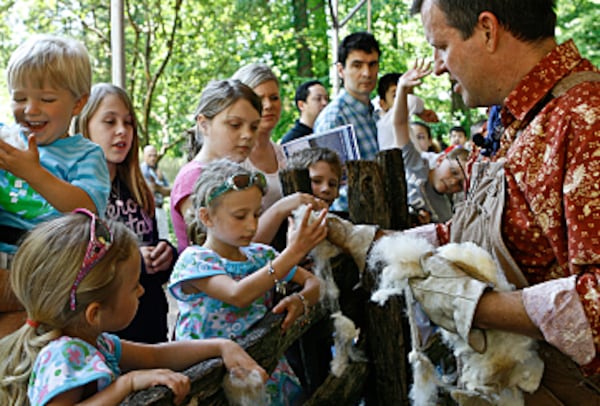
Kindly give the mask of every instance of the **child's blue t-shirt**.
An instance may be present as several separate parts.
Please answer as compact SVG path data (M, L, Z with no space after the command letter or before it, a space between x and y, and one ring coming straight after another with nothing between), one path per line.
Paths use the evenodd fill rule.
M120 376L119 362L121 357L121 343L119 337L104 332L97 338L96 347L78 338L63 336L52 341L41 350L35 361L28 385L28 395L31 405L44 405L58 395L74 388L82 386L97 380L97 390L101 391Z
M85 138L81 134L59 139L48 145L38 145L40 164L56 177L82 189L88 194L95 205L98 213L104 214L110 190L110 179L104 153L100 146ZM8 226L25 230L31 229L40 223L59 216L62 214L51 205L22 179L5 170L0 170L0 225ZM0 252L14 253L17 246L0 241ZM27 144L27 138L21 133L22 140Z

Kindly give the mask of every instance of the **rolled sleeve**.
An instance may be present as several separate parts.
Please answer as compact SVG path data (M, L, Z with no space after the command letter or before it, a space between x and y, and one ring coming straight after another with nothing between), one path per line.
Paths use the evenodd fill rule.
M546 341L568 356L580 365L584 365L592 361L595 356L595 350L592 331L576 289L576 275L570 277L552 280L523 289L522 295L524 306L529 317L542 333Z

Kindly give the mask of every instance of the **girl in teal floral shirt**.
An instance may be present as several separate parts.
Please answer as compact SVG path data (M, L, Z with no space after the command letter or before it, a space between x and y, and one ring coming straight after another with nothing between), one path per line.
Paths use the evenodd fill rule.
M250 242L256 232L262 197L266 190L266 182L262 173L251 173L235 162L224 159L215 161L206 166L196 184L193 196L193 217L187 222L195 235L192 240L203 245L191 245L181 253L170 279L169 289L178 302L180 313L176 328L176 340L183 340L213 337L236 339L244 336L252 325L271 310L276 313L288 312L282 323L282 329L287 329L298 317L307 314L309 305L317 303L319 296L319 280L307 270L296 266L314 246L325 238L327 231L325 220L326 210L322 211L315 222L308 224L311 210L307 210L302 222L290 235L287 247L279 254L270 246ZM267 391L270 397L270 404L278 405L297 404L302 396L300 384L284 357L267 383ZM292 281L302 286L302 291L285 297L285 286L286 281ZM274 306L272 287L284 296L282 300ZM207 235L197 236L205 231Z

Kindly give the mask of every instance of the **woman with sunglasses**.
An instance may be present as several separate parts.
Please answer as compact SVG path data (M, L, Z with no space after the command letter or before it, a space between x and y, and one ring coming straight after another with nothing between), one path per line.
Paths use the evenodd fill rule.
M78 209L73 213L39 225L24 240L15 256L10 278L12 289L25 308L28 318L20 329L0 341L0 405L17 405L75 404L85 400L92 404L117 405L131 393L157 385L165 385L173 391L175 402L180 404L190 389L189 377L172 370L183 370L205 359L222 356L226 368L256 370L266 380L267 374L238 344L226 339L195 340L149 345L120 339L109 332L124 329L136 314L139 299L145 290L139 283L140 261L137 238L126 226L117 222L105 223L87 209Z
M257 229L258 220L261 210L261 201L267 189L264 174L244 169L241 165L227 160L217 160L206 166L195 186L193 197L193 216L188 223L194 231L196 245L190 245L179 257L169 283L169 290L177 300L180 312L175 331L176 340L184 340L214 337L227 337L235 340L245 336L251 325L260 319L269 311L276 313L288 312L281 325L284 331L300 317L308 315L309 307L319 300L319 281L314 275L297 265L314 246L324 239L327 233L325 218L327 211L323 210L313 222L309 225L310 205L301 223L290 235L287 247L279 254L272 247L252 242ZM300 383L283 357L267 383L267 391L270 397L270 404L296 404L300 400L301 390ZM289 280L301 286L300 292L285 296L286 292L285 285ZM274 303L273 287L283 297L278 304Z
M140 168L139 155L138 126L132 102L124 90L114 85L106 83L100 83L93 86L89 100L78 118L78 128L84 136L102 147L108 168L112 185L105 214L108 219L119 221L126 225L137 235L143 260L140 281L145 291L140 301L138 313L130 325L123 331L117 334L122 338L141 342L152 343L168 341L168 304L163 286L168 280L171 271L177 257L177 251L170 242L159 238L155 210L154 197L144 178Z
M420 84L422 79L431 73L431 65L422 60L418 60L411 69L401 76L398 81L397 94L392 109L393 131L397 147L402 149L408 193L407 197L409 206L416 218L417 225L432 222L437 223L444 222L450 219L452 215L452 202L451 195L464 190L465 177L463 168L469 156L469 151L463 148L455 148L447 154L442 154L437 160L435 167L431 170L427 159L422 157L419 151L411 140L407 98L412 89Z

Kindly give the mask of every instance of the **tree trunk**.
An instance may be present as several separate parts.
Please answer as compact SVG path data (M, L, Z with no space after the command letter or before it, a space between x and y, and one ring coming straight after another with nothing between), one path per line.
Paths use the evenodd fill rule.
M297 58L297 76L301 78L311 78L313 75L313 69L310 49L307 40L306 41L308 25L307 0L294 0L293 4L294 20L293 18L294 30L296 34L297 46L296 50Z

